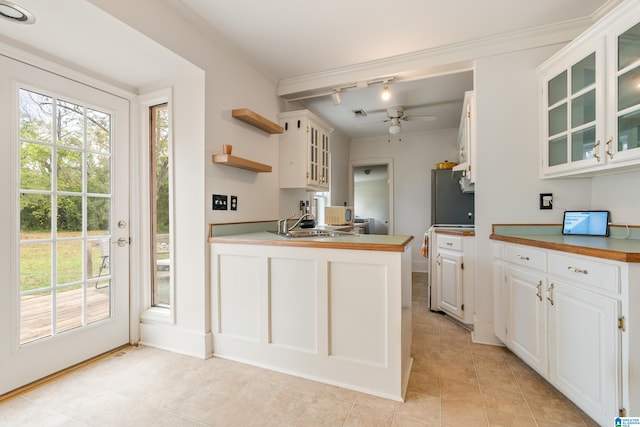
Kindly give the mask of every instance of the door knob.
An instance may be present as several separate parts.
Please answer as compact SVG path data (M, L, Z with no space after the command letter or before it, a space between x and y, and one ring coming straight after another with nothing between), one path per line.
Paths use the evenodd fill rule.
M129 238L120 238L115 242L112 244L116 244L120 247L123 247L131 243L131 239Z

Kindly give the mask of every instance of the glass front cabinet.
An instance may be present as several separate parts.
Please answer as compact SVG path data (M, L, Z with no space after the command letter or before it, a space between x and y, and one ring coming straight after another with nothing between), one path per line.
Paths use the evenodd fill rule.
M574 175L592 175L602 171L618 168L626 168L640 164L640 22L640 9L623 4L599 21L591 28L539 67L541 94L542 133L541 142L542 176L547 178Z

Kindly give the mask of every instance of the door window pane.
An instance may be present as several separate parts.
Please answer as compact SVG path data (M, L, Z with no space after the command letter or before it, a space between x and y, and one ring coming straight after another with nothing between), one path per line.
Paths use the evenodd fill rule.
M52 134L53 101L50 97L33 92L21 89L19 92L20 110L20 139L28 141L35 141L47 143L52 143Z
M51 196L44 194L21 194L20 199L20 225L21 239L28 239L32 238L43 239L47 239L51 237Z
M93 151L107 153L111 153L111 115L103 112L93 110L89 108L87 110L87 149Z
M110 166L111 159L111 155L93 154L87 154L86 174L87 174L87 193L108 194L111 192L111 178L110 174L111 164Z
M51 280L52 274L52 254L51 243L25 243L20 246L20 291L31 291L50 287L52 282Z
M81 281L83 278L83 240L73 240L71 241L58 241L56 244L56 261L57 271L56 269L57 284L66 284Z
M84 110L81 106L68 102L58 100L57 107L57 142L60 144L72 147L81 148L83 147L84 133Z
M23 142L20 149L21 157L21 165L20 178L23 189L30 190L51 190L51 184L52 148L46 145L27 142Z
M82 151L59 148L56 150L57 154L57 187L58 191L73 192L81 192L83 180L82 171L82 158L83 154Z

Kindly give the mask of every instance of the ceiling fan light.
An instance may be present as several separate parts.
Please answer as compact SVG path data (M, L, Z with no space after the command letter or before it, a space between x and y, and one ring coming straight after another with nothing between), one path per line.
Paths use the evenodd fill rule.
M391 97L391 95L388 87L386 83L385 83L383 89L382 94L381 96L384 101L388 101Z
M331 95L334 105L340 105L342 101L341 99L340 90L334 90Z
M401 128L400 124L394 123L389 128L389 133L393 135L399 134L401 130Z

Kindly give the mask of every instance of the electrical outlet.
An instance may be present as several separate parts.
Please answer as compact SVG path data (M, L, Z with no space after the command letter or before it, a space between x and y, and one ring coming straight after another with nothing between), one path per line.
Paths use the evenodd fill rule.
M212 200L212 209L215 210L227 210L228 208L227 204L228 196L226 195L222 195L214 194Z
M540 208L541 210L548 209L552 209L553 207L553 198L552 193L540 193Z
M230 210L235 211L237 211L237 201L238 197L233 195L231 195L230 200Z

